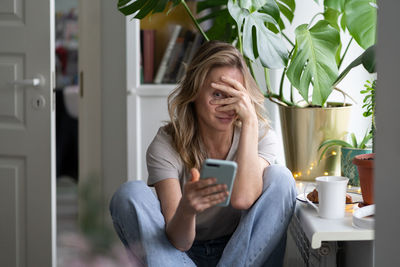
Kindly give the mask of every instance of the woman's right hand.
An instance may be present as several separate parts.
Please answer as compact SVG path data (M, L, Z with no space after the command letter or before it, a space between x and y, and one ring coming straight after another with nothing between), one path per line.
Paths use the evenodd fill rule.
M184 210L184 211L194 215L203 211L224 201L229 194L227 190L227 186L224 184L216 184L216 178L212 178L200 179L200 173L196 168L192 168L190 172L191 172L191 180L184 185L182 198L181 201L181 206Z

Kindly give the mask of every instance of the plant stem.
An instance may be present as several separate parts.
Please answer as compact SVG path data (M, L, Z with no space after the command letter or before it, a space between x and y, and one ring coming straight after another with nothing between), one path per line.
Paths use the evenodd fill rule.
M243 56L245 59L246 63L253 78L259 87L259 85L257 81L256 78L252 64L251 60L246 57L243 54Z
M203 36L206 41L209 41L209 39L208 37L199 24L196 19L193 15L191 11L184 0L181 0L180 2L184 7L186 11L187 12L191 19L194 23L196 27L200 32Z
M320 12L316 14L315 14L312 18L310 22L311 23L309 23L307 28L309 28L314 20L318 15L322 15L324 14Z
M287 68L284 68L284 69L281 76L279 91L279 97L282 98L283 98L283 88L284 80Z
M340 67L342 64L345 57L347 53L351 43L353 39L353 37L352 37L347 45L347 46L341 58L340 59L338 66L338 69L340 69Z
M239 50L242 55L244 55L243 53L243 49L242 38L239 26L237 23L237 30L238 40Z
M266 92L269 94L273 93L272 92L271 88L272 88L270 83L270 79L269 70L268 68L264 68L264 73L266 85Z
M292 45L293 48L295 45L289 38L287 35L282 32L283 33L281 33L284 38Z
M288 101L283 98L282 98L278 95L273 93L267 94L269 93L266 93L263 95L271 101L279 105L290 106L297 106L293 103ZM281 102L278 102L279 100ZM276 101L277 99L278 101Z
M293 95L293 86L291 83L290 88L290 101L293 102L294 102Z

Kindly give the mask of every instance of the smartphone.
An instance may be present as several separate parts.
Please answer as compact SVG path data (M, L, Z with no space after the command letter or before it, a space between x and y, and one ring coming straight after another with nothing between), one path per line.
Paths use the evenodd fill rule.
M217 204L217 206L222 206L224 207L229 205L230 201L230 197L235 178L236 177L237 163L233 161L210 159L210 158L205 160L202 166L200 173L200 178L202 179L211 177L215 177L217 180L216 184L227 184L227 190L229 193L224 202Z

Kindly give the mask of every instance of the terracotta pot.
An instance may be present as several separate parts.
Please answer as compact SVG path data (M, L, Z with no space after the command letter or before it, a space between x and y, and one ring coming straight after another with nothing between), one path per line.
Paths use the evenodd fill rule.
M356 155L366 154L368 153L372 153L372 149L370 148L365 149L355 148L345 147L341 147L341 176L343 176L349 178L349 185L355 186L359 187L360 185L358 172L357 168L353 163L352 161Z
M359 176L362 195L364 203L365 204L369 205L374 203L374 199L373 195L374 189L374 183L373 179L374 175L374 163L375 153L368 154L363 154L355 156L352 162L356 165L358 170Z

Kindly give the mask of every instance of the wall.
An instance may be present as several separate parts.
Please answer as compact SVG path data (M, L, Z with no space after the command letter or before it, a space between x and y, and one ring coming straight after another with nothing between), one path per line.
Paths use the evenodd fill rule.
M400 45L400 35L398 27L398 12L400 9L400 1L392 0L394 1L379 1L378 20L378 40L377 63L379 78L377 83L376 110L377 119L376 156L375 187L376 217L376 239L375 266L399 266L400 261L399 254L399 247L400 233L399 229L400 213L397 198L399 194L400 182L400 177L398 168L400 165L400 141L399 137L400 127L400 119L398 118L400 93L399 86L399 71L398 67L400 60L400 56L398 52Z

